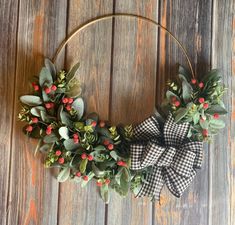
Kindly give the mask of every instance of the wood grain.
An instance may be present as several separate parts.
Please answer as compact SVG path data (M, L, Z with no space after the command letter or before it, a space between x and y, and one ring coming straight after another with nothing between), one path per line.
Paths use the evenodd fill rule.
M14 102L13 103L14 95L14 88L15 72L16 64L15 60L16 54L17 24L18 16L18 1L14 1L15 3L14 5L12 1L0 1L0 56L0 78L1 82L0 87L1 104L2 108L1 110L0 131L0 152L1 156L0 171L0 178L1 176L0 185L0 224L5 225L7 220L7 215L10 204L8 201L9 177L10 170L11 138L12 131Z
M83 95L86 101L86 108L87 112L98 112L104 120L108 120L109 106L109 100L111 53L112 20L108 21L105 21L88 28L81 33L70 42L67 49L66 60L67 66L69 67L79 61L82 64L78 73L78 78L84 86ZM94 181L88 188L81 189L80 184L66 183L60 185L59 204L58 224L72 224L95 224L100 225L105 223L105 206L98 193L95 183ZM105 0L91 1L78 1L74 0L70 2L68 10L68 34L81 24L90 19L100 15L112 13L113 7L112 1Z
M212 48L212 68L218 68L221 70L223 81L227 88L226 94L224 100L229 113L225 118L226 128L217 137L210 146L209 164L210 168L209 179L210 179L209 194L209 224L224 224L233 225L235 222L235 188L234 190L235 166L234 144L235 142L235 118L231 115L234 115L235 106L234 93L235 95L234 82L234 78L235 74L234 67L235 40L234 36L235 32L235 18L234 14L235 10L235 2L231 0L223 1L223 2L216 0L213 4L213 12L212 19L213 17Z
M162 2L161 7L160 22L168 28L183 44L192 60L196 73L197 77L203 76L206 71L209 70L210 62L210 51L211 35L211 9L212 5L211 1L187 1L182 0L178 1L166 1ZM204 150L204 161L202 169L198 173L196 177L189 187L180 199L177 199L170 194L168 190L164 188L162 193L161 206L156 202L155 209L155 224L164 225L172 224L176 225L191 224L189 225L207 224L209 207L208 196L208 151L205 145ZM160 33L159 52L159 65L158 70L157 85L159 92L165 93L164 82L165 84L168 78L176 76L177 62L187 67L186 59L184 57L178 46L169 39L163 32ZM157 103L161 102L163 95L157 98Z
M114 30L113 60L112 81L112 96L110 108L110 118L113 123L121 122L127 124L139 122L151 115L153 112L155 101L155 88L156 68L157 44L156 39L157 33L157 29L150 24L139 20L126 18L115 19ZM149 199L135 199L130 196L124 200L115 194L113 194L109 206L108 211L107 224L111 225L114 224L133 224L137 225L146 224L152 224L152 204ZM139 14L155 20L157 20L158 14L158 1L116 1L115 10L116 13L125 12Z
M151 225L233 225L235 220L235 98L235 0L190 0L161 1L155 0L94 0L66 1L62 0L12 1L0 0L0 94L2 101L0 131L0 151L2 158L0 165L0 225L7 225L95 225ZM224 99L229 112L225 119L227 126L205 150L203 167L181 199L176 199L164 188L160 204L156 203L152 204L148 199L136 199L132 196L123 199L113 192L109 206L103 203L99 196L94 181L85 189L71 182L58 184L52 171L44 169L40 155L34 157L33 152L37 142L27 139L21 132L22 124L16 121L19 108L18 96L31 91L29 80L40 71L45 56L52 57L56 49L65 36L82 23L97 16L114 12L122 12L139 14L158 21L174 33L188 51L198 78L202 77L208 69L217 67L222 70L223 80L228 89ZM97 111L103 119L109 119L113 122L134 123L139 122L151 114L155 105L159 106L164 96L167 80L176 74L176 62L187 66L186 60L178 47L164 32L160 32L151 26L138 20L119 18L114 20L104 21L85 30L69 44L58 60L58 68L69 67L77 61L82 62L78 77L84 84L84 97L87 104L87 112Z
M52 225L57 224L57 214L58 184L54 177L49 170L45 169L39 157L34 157L35 142L27 139L23 134L21 130L22 125L14 119L13 129L12 144L11 171L10 184L8 225L18 224L22 225L35 224L48 224ZM30 82L34 75L38 74L39 70L42 66L44 57L49 56L55 51L55 48L65 36L66 18L66 5L64 1L26 1L22 0L19 6L19 21L17 46L15 98L14 113L13 118L16 118L19 111L19 107L18 96L19 96L31 91Z

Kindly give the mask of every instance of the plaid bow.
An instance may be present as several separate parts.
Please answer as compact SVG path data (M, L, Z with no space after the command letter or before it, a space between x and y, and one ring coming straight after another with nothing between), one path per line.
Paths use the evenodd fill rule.
M177 197L181 196L196 174L195 169L201 168L202 158L202 142L190 141L187 137L188 132L190 127L189 123L176 124L171 114L170 114L164 124L160 124L155 116L150 117L134 128L134 137L136 141L130 145L131 159L131 170L137 170L152 166L151 172L147 172L146 181L142 186L136 197L147 196L151 196L158 200L160 199L160 193L162 188L165 183L171 193Z

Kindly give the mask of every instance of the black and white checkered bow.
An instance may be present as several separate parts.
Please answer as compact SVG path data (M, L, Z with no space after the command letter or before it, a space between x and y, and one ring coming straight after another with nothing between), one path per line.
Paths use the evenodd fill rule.
M136 141L130 146L131 158L131 170L137 170L151 166L152 170L147 174L146 178L147 182L143 183L142 187L136 197L147 196L151 196L158 200L160 199L160 193L163 186L165 183L171 193L177 197L181 196L196 174L195 169L201 168L202 158L202 142L190 141L187 137L188 132L190 127L189 123L176 124L171 114L170 114L163 125L160 124L155 116L150 117L134 128L134 137Z

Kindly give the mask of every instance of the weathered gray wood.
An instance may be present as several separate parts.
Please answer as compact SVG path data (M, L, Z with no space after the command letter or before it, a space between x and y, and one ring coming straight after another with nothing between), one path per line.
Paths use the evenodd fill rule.
M115 19L114 32L113 60L112 81L112 96L110 108L110 118L113 123L121 122L127 124L140 122L152 114L155 102L155 85L157 54L156 43L156 37L157 29L150 24L139 20L127 18ZM116 224L133 224L137 225L146 224L144 225L152 224L152 204L150 200L146 198L142 199L136 199L132 196L129 196L125 199L120 198L117 194L113 194L108 209L107 224L111 225ZM158 1L147 0L149 1L116 1L115 10L116 13L126 12L143 15L156 20L158 15Z
M66 62L68 67L79 61L81 65L78 75L79 79L84 86L83 93L86 102L87 112L91 112L95 111L99 113L102 119L108 120L109 106L110 72L111 50L112 20L105 21L88 28L81 33L70 42L67 49L67 53ZM87 188L81 189L80 184L66 183L60 185L58 220L58 224L64 225L65 224L81 224L100 225L105 223L105 205L99 195L99 194L94 181ZM74 0L70 2L68 10L68 33L72 31L80 25L90 19L100 15L112 13L113 8L112 1L103 0L93 1L86 1L88 0L78 1Z
M232 0L221 1L215 0L213 3L213 12L212 16L213 20L212 39L212 68L217 68L221 69L224 84L228 87L224 99L229 113L225 118L226 124L226 128L222 130L220 134L214 140L210 146L209 153L209 167L210 171L209 176L209 192L209 225L225 224L232 225L235 223L235 188L234 190L235 174L234 172L235 168L235 156L234 152L235 146L235 104L234 97L235 91L234 87L235 65L235 15L234 16L235 8L235 2Z
M201 77L209 69L210 61L211 26L211 13L212 1L187 1L182 0L178 1L161 1L161 11L160 20L161 24L166 26L181 42L188 52L196 72L197 77ZM209 207L208 202L208 161L207 148L204 148L204 161L202 169L198 173L196 177L184 194L181 199L176 199L165 187L162 193L161 206L156 202L155 213L155 224L168 224L181 225L185 224L196 225L201 224L206 225L208 221L208 211ZM157 81L158 93L165 93L166 81L171 77L173 78L176 74L176 63L180 63L188 67L184 56L178 46L163 33L160 34L159 59L159 64ZM159 104L164 96L157 94L157 103Z
M15 61L16 51L17 26L18 6L18 1L10 1L6 1L2 0L4 1L0 1L0 65L0 78L1 82L0 87L1 105L0 134L0 153L1 157L0 170L0 178L1 176L0 185L0 224L5 225L7 220L7 215L10 204L8 201L9 179L10 167L10 161L11 139L13 118L12 116L14 108L13 106L14 102L14 87L15 69L16 65Z
M57 224L57 210L58 188L57 182L49 170L45 169L41 161L39 156L34 157L34 150L36 146L36 142L27 139L22 132L22 124L17 122L16 118L19 111L19 107L18 96L26 93L31 90L29 80L38 73L43 63L44 57L49 55L56 50L54 49L65 36L66 18L66 1L24 1L20 1L19 12L18 38L16 64L17 62L16 73L15 98L13 118L14 119L12 141L11 171L10 184L9 205L8 224L11 225L15 224L19 225L38 224L48 224L53 225Z

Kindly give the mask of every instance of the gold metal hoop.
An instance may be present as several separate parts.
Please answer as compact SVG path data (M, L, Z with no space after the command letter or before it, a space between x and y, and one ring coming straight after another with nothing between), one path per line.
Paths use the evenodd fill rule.
M55 63L57 59L59 54L60 54L62 49L67 45L69 41L73 38L79 33L83 30L91 25L96 23L100 21L106 20L112 18L123 17L136 18L150 23L160 28L166 32L178 45L182 51L187 60L193 79L195 76L194 71L192 65L192 64L186 50L177 38L166 28L157 22L153 20L143 16L132 14L123 13L120 13L116 14L109 14L98 17L90 20L81 25L77 28L71 33L69 35L66 39L64 39L58 48L52 60Z

